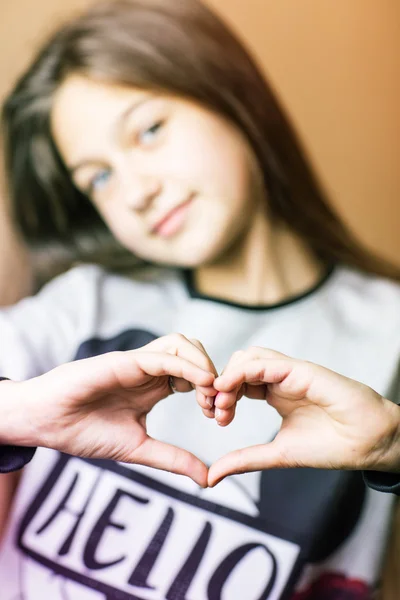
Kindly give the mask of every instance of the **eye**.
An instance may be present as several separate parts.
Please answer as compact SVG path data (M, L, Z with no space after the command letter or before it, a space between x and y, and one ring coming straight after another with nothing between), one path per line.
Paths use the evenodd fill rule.
M144 145L149 145L156 139L160 132L164 124L164 121L158 121L148 128L142 131L139 135L139 142Z
M106 168L100 170L91 178L89 188L89 192L95 192L100 190L105 187L109 180L111 175L111 170Z

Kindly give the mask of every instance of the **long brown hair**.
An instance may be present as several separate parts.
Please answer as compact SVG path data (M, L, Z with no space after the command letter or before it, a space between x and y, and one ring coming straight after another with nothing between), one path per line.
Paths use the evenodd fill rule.
M228 118L245 133L259 161L264 176L270 217L284 223L304 239L315 254L327 264L342 263L368 272L400 279L400 270L362 248L328 204L291 126L259 69L242 44L219 18L198 0L117 0L99 3L59 30L47 44L8 97L3 110L6 167L14 217L28 243L44 257L64 267L75 260L100 262L108 266L132 265L133 257L115 241L90 202L74 185L60 157L51 135L50 118L53 93L69 74L78 73L110 83L121 83L141 88L172 92L198 101Z

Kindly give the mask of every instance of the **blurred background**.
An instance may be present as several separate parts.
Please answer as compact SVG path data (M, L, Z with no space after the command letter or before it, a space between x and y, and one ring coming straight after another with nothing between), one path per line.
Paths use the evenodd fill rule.
M344 219L366 245L400 265L400 160L400 2L396 0L283 0L207 0L235 29L257 57L293 121L308 154L333 203ZM0 63L0 100L7 91L45 36L64 19L93 2L88 0L13 0L9 2L3 0L1 8L0 33L2 56ZM14 243L1 218L0 237Z

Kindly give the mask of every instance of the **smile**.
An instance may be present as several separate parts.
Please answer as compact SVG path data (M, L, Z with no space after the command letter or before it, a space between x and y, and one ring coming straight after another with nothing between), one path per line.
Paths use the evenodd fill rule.
M194 194L191 194L187 200L171 210L159 221L155 225L150 232L165 238L171 237L177 234L182 228L185 222L190 205L194 198Z

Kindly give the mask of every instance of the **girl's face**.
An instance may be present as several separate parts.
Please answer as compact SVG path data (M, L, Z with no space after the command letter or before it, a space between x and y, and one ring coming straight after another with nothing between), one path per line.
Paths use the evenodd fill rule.
M55 142L76 186L89 197L117 239L127 248L140 257L152 262L189 267L196 267L217 259L251 226L252 218L262 195L261 175L250 146L240 131L222 117L192 102L174 96L162 95L129 87L101 83L79 76L69 76L55 95L52 113L52 128Z

